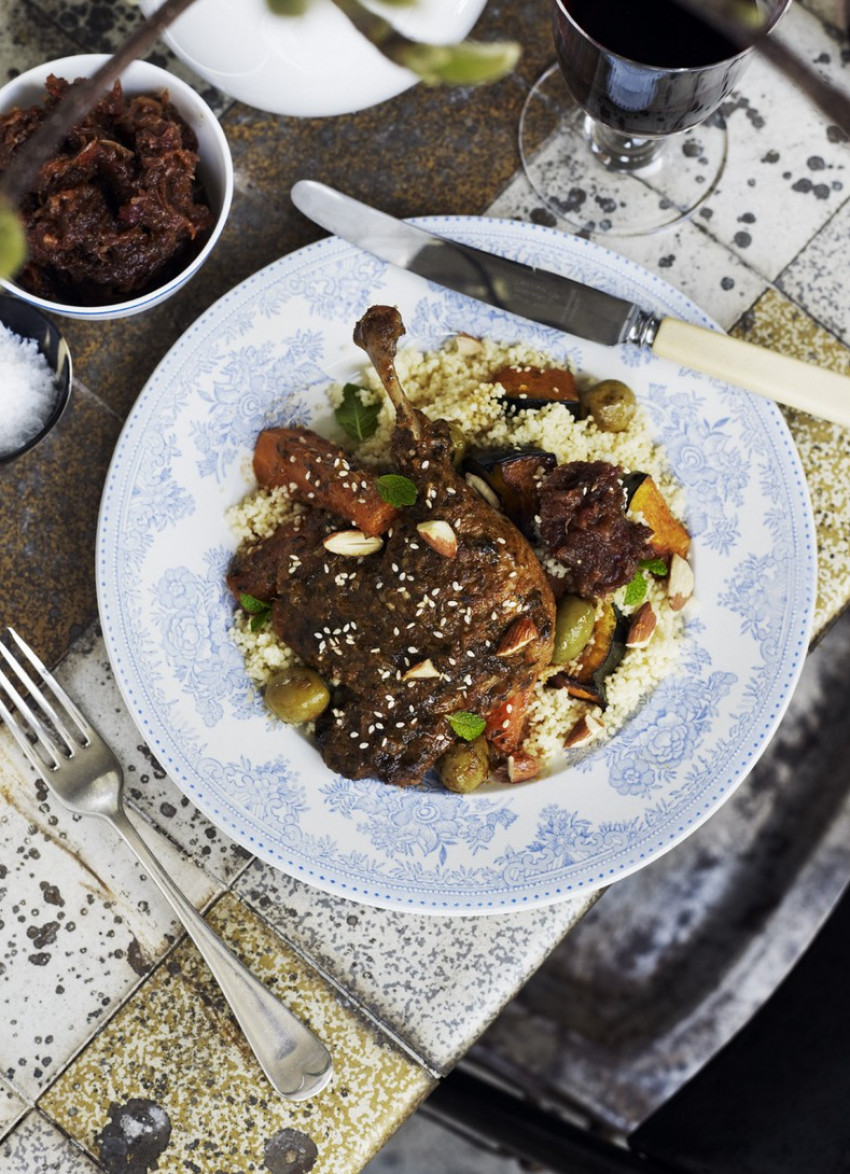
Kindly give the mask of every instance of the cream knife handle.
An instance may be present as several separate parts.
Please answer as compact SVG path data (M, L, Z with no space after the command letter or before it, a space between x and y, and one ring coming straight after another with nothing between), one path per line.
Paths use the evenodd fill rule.
M653 353L686 367L714 376L782 404L803 410L826 420L850 427L850 377L790 358L718 332L670 318L662 318L651 347Z

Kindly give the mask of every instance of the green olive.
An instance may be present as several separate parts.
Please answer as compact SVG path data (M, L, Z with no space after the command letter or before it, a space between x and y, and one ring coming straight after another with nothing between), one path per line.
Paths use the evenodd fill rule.
M627 385L618 380L608 379L596 384L581 394L581 401L584 407L591 415L598 428L606 432L620 432L628 429L634 417L636 402L634 393Z
M459 741L450 746L437 763L438 772L444 785L448 790L458 793L467 793L475 790L486 781L489 773L489 758L488 745L485 737L482 735L469 742Z
M305 666L297 666L273 676L266 686L264 696L267 705L277 717L287 723L295 724L314 720L325 710L330 700L330 693L327 684L316 672Z
M557 608L554 647L552 658L552 664L562 664L572 660L579 655L588 642L593 632L595 619L595 605L589 601L573 595L566 595L560 601Z

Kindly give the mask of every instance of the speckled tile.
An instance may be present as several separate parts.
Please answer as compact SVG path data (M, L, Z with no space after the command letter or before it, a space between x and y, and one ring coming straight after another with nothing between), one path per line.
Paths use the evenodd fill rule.
M80 1149L37 1111L32 1111L0 1146L0 1168L4 1174L98 1174L99 1169Z
M67 52L90 52L113 53L142 21L142 15L137 5L126 0L113 0L108 5L94 0L28 0L27 6L54 25L71 40L72 46ZM208 83L180 61L160 39L146 56L148 60L180 77L201 94L216 114L222 114L233 100Z
M37 1096L171 944L182 928L129 849L107 825L94 819L70 815L24 765L6 730L0 730L0 996L5 1009L0 1019L0 1073L27 1096ZM208 903L221 888L210 876L194 866L163 837L148 827L141 833L174 880L197 906Z
M442 917L372 908L316 891L257 861L237 882L236 890L282 934L362 1002L436 1071L448 1070L566 932L595 901L594 895L582 896L543 909L480 917Z
M761 57L754 58L738 89L722 107L729 129L729 158L718 188L699 215L705 220L709 231L765 277L773 279L850 196L850 158L843 136L807 98ZM850 74L842 49L819 19L798 5L792 5L780 27L782 37L829 81L846 89L850 83Z
M433 1086L433 1079L384 1038L238 900L228 895L216 907L210 919L252 968L329 1045L336 1066L332 1083L316 1097L300 1103L282 1101L271 1091L193 946L182 944L133 997L42 1099L41 1108L103 1164L109 1174L129 1170L144 1146L149 1169L156 1159L158 1174L217 1174L221 1171L332 1174L359 1171Z
M812 316L845 341L850 343L850 287L846 282L847 271L844 263L850 243L850 204L846 204L824 228L780 275L777 284L791 299L806 309Z
M82 699L87 713L121 761L125 770L125 793L128 803L212 876L227 884L243 869L251 858L249 854L208 821L172 782L150 751L128 713L116 685L99 627L96 623L76 644L57 669L57 677L72 697Z
M79 51L72 39L58 27L44 20L42 15L34 8L17 0L0 0L0 26L3 30L3 35L0 39L0 79L3 83L22 72L47 60L64 56Z
M783 408L802 461L810 491L817 532L818 554L818 589L813 631L819 635L846 605L850 592L850 481L846 472L850 458L850 430L818 419L806 413ZM850 375L850 350L777 291L768 291L742 320L732 333L747 340L805 361L814 362L845 375Z
M0 1140L4 1137L28 1110L28 1105L6 1081L0 1078ZM0 967L5 965L0 961Z
M718 324L725 328L730 327L764 290L768 283L725 247L708 235L698 223L687 222L676 229L642 237L606 239L599 243L658 274L689 297ZM488 215L532 221L569 232L567 224L544 209L524 175L520 172L488 210Z

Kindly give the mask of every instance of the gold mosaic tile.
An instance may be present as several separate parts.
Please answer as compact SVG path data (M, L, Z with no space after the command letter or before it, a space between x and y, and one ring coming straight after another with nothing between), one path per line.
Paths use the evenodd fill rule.
M817 533L818 561L818 587L813 632L817 638L846 606L850 595L850 428L832 424L800 411L782 408L800 455L810 491ZM767 348L850 375L850 350L804 312L776 291L768 290L730 333Z
M158 1174L249 1174L254 1171L276 1174L343 1174L360 1170L435 1084L432 1078L383 1036L233 895L227 895L215 908L209 920L259 977L314 1029L332 1051L335 1069L332 1083L316 1097L303 1102L284 1102L269 1087L211 976L191 943L183 942L88 1047L40 1102L40 1108L110 1172L155 1168Z

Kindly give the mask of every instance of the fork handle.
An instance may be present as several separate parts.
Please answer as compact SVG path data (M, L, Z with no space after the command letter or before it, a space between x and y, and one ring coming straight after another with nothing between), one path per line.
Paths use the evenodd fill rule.
M270 991L233 955L166 873L124 812L120 811L106 816L136 855L178 916L218 983L264 1072L278 1093L289 1099L302 1100L320 1091L332 1076L332 1060L328 1051L312 1032L272 995Z

